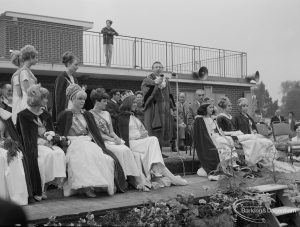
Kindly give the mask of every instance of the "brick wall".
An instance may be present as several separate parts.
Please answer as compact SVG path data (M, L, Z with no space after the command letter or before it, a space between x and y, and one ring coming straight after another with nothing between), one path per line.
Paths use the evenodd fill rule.
M4 20L0 20L0 57L5 57L7 52L6 49L7 48L6 45L6 22Z
M142 80L136 81L127 80L121 81L123 80L103 79L91 78L85 81L79 79L80 84L87 84L89 90L96 88L102 87L107 90L114 89L127 89L135 91L133 92L140 90L140 85L141 87ZM249 93L251 88L235 86L216 85L212 85L212 93L215 94L226 95L231 101L233 105L233 110L232 115L236 115L238 112L236 104L238 99L241 97L245 97L245 93ZM54 88L54 84L56 77L50 76L43 76L37 75L38 81L52 93ZM196 89L204 89L204 86L200 84L196 84L180 83L179 86L179 91L184 92L189 92L193 95ZM0 74L0 83L6 82L10 82L11 75L7 74ZM171 85L171 90L175 98L176 90L176 84L172 82ZM50 99L48 103L52 103L52 99ZM206 88L209 85L205 85ZM214 97L217 100L218 99Z
M62 55L65 51L71 51L78 56L81 61L83 60L83 31L81 27L56 23L32 20L19 18L15 19L5 16L0 16L0 44L6 42L4 53L2 49L0 49L0 55L3 54L6 58L10 58L9 49L19 49L28 44L34 45L39 53L38 57L39 62L56 63L60 63Z

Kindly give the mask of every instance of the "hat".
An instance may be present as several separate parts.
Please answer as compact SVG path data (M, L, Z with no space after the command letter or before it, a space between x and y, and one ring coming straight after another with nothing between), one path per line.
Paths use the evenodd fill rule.
M248 100L245 98L240 98L239 100L238 98L237 104L238 106L247 105L248 105Z
M124 92L121 96L121 100L124 101L127 97L134 96L134 93L130 90L128 90Z
M73 100L72 99L78 92L83 91L81 87L77 84L71 84L67 87L66 91L66 95L69 100Z

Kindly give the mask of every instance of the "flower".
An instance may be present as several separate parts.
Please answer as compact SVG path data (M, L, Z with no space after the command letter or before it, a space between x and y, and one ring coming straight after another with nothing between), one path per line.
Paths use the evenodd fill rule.
M46 139L49 141L51 141L53 138L53 136L49 135L45 137L47 138Z
M198 202L200 203L198 204L206 204L207 203L206 200L202 199L201 198Z

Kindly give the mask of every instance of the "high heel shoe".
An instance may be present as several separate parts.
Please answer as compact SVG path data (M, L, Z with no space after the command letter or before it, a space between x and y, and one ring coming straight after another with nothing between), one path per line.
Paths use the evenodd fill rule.
M92 189L90 188L86 188L85 191L85 195L89 198L95 198L96 196L96 195Z
M40 202L42 200L42 196L34 195L34 200L38 202Z
M136 186L136 189L144 192L149 192L151 189L146 185L140 184Z

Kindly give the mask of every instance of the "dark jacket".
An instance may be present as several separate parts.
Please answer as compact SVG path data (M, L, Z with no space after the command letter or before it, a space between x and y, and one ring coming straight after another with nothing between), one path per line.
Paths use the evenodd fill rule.
M106 148L101 135L98 128L92 113L85 111L83 115L87 123L88 130L91 134L94 141L103 151L106 155L108 155L114 159L115 165L114 178L115 184L119 192L125 192L126 188L126 181L124 172L117 158L111 151ZM68 136L70 130L72 125L73 114L72 111L66 110L62 112L61 112L57 120L57 128L60 135L64 136Z
M118 34L112 27L108 28L109 27L105 27L101 30L101 34L103 34L103 44L113 44L113 41L114 35L118 36Z
M218 151L214 144L209 135L204 121L202 117L197 117L194 122L193 128L193 132L194 138L198 138L194 140L194 144L201 167L206 171L207 175L208 174L212 171L217 169L217 167L220 161L219 158Z
M251 134L251 131L249 121L250 120L252 124L252 130L257 130L254 120L247 114L248 118L244 116L244 115L240 113L239 115L233 118L234 129L239 130L245 134Z
M27 226L27 219L25 214L22 208L19 206L13 203L0 199L0 226L16 226L14 225L22 226Z
M5 110L11 113L12 113L12 107L8 105L4 102L1 102L0 104L0 108L1 107Z
M188 108L187 113L187 124L189 127L191 129L194 122L195 117L197 114L197 112L200 106L198 102L196 100L195 102L191 104Z
M120 112L118 120L119 132L120 132L120 136L125 142L125 146L126 144L129 148L129 124L131 112L121 111L123 112Z
M67 88L70 84L70 78L64 70L58 77L57 77L55 82L54 89L53 108L52 112L53 120L56 121L58 114L63 111L67 108L68 102L68 100L66 96L66 90ZM74 77L74 81L77 85L78 84L78 80Z
M30 177L32 186L33 195L42 196L42 190L41 179L38 164L38 147L37 143L38 135L38 125L32 120L37 120L37 116L27 109L24 110L17 114L17 129L22 138L22 142L24 150L24 153L26 157L28 162L29 172ZM48 112L45 111L39 116L41 120L45 125L47 131L54 131L53 124L51 116Z

